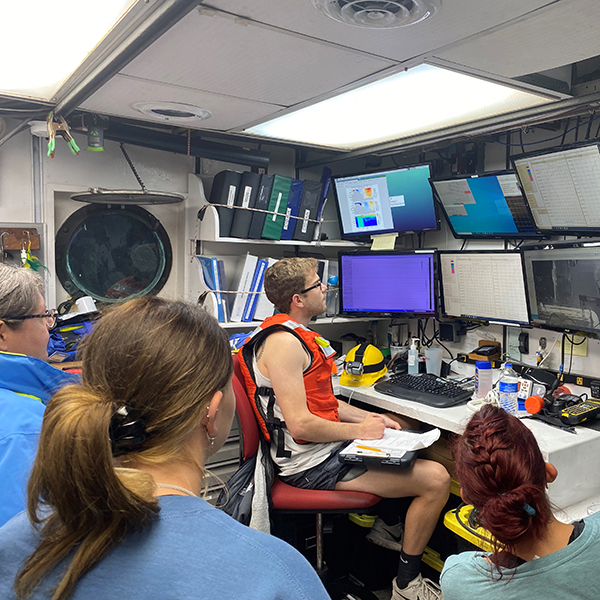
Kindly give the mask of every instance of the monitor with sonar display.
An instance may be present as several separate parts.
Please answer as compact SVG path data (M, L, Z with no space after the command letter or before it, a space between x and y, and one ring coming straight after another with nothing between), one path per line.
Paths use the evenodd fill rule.
M438 224L431 187L429 183L430 171L429 165L420 165L375 173L366 173L350 176L335 177L333 181L341 229L343 238L367 237L371 235L396 232L418 232L437 229Z
M520 325L529 324L529 315L522 255L518 252L488 251L439 251L440 267L442 307L443 316L480 320L508 324Z
M528 202L538 229L544 234L593 234L600 231L600 148L598 143L585 143L561 149L547 150L523 155L513 158L513 163L521 184L522 189Z
M528 249L524 251L525 270L529 297L532 323L548 328L571 332L582 331L600 333L600 243L596 242L588 245L584 242L578 247L561 247L560 245L549 248Z
M339 254L340 314L359 316L401 313L407 315L432 316L436 315L435 250L409 252L383 251L379 252L371 251L347 253L343 252Z
M531 211L521 192L517 177L511 170L478 175L460 175L443 179L430 180L433 190L446 217L455 238L469 239L482 238L526 238L541 237L537 230Z

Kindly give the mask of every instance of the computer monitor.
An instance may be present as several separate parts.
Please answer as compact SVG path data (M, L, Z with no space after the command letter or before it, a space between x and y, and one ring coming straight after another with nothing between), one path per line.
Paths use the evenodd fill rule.
M378 316L400 314L408 316L432 316L436 315L435 250L403 252L390 251L388 252L362 251L350 253L339 252L340 313L345 315L362 316Z
M511 171L504 171L477 175L459 175L442 179L430 179L434 193L447 219L454 237L462 239L499 238L527 238L540 237L529 207L523 196L515 173Z
M546 328L570 331L600 332L600 242L595 242L588 246L584 241L579 247L557 247L530 249L523 251L532 322Z
M437 229L438 224L430 182L430 165L413 166L375 173L364 173L334 178L334 188L342 237L352 239L378 234L396 232L418 232Z
M518 252L490 251L439 251L441 283L442 311L446 317L462 318L517 325L529 324L529 316L522 255Z
M600 149L598 143L587 143L558 150L547 150L515 157L513 163L519 178L523 192L531 208L534 219L539 230L547 235L556 234L593 234L600 231Z

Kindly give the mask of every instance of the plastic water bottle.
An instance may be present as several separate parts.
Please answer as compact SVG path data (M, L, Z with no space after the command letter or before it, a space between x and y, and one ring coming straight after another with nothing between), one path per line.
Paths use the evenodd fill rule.
M326 310L325 314L332 317L337 316L339 312L339 297L338 276L333 275L329 277L327 283L328 285L326 295Z
M518 411L518 375L512 368L512 363L505 363L498 382L499 398L499 406L511 414L516 415Z

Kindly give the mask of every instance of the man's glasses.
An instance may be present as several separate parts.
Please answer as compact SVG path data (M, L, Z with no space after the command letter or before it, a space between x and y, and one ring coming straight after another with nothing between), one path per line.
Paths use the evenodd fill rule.
M14 317L7 317L3 320L10 321L17 321L30 319L37 318L46 319L46 325L49 330L54 328L56 326L58 314L56 309L51 309L42 314L29 315Z
M323 285L320 279L318 282L311 286L307 288L300 291L299 294L304 294L316 288L318 288L322 286Z

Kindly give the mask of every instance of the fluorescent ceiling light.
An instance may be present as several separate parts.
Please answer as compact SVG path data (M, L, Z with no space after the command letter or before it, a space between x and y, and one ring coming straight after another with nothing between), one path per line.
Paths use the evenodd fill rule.
M247 133L301 143L344 149L353 149L377 144L543 104L555 100L544 95L525 91L444 68L424 64L325 100L244 130Z
M29 0L25 2L4 2L2 6L2 34L0 38L0 54L2 61L0 72L0 91L19 96L25 96L47 100L51 98L64 80L70 75L137 0Z

